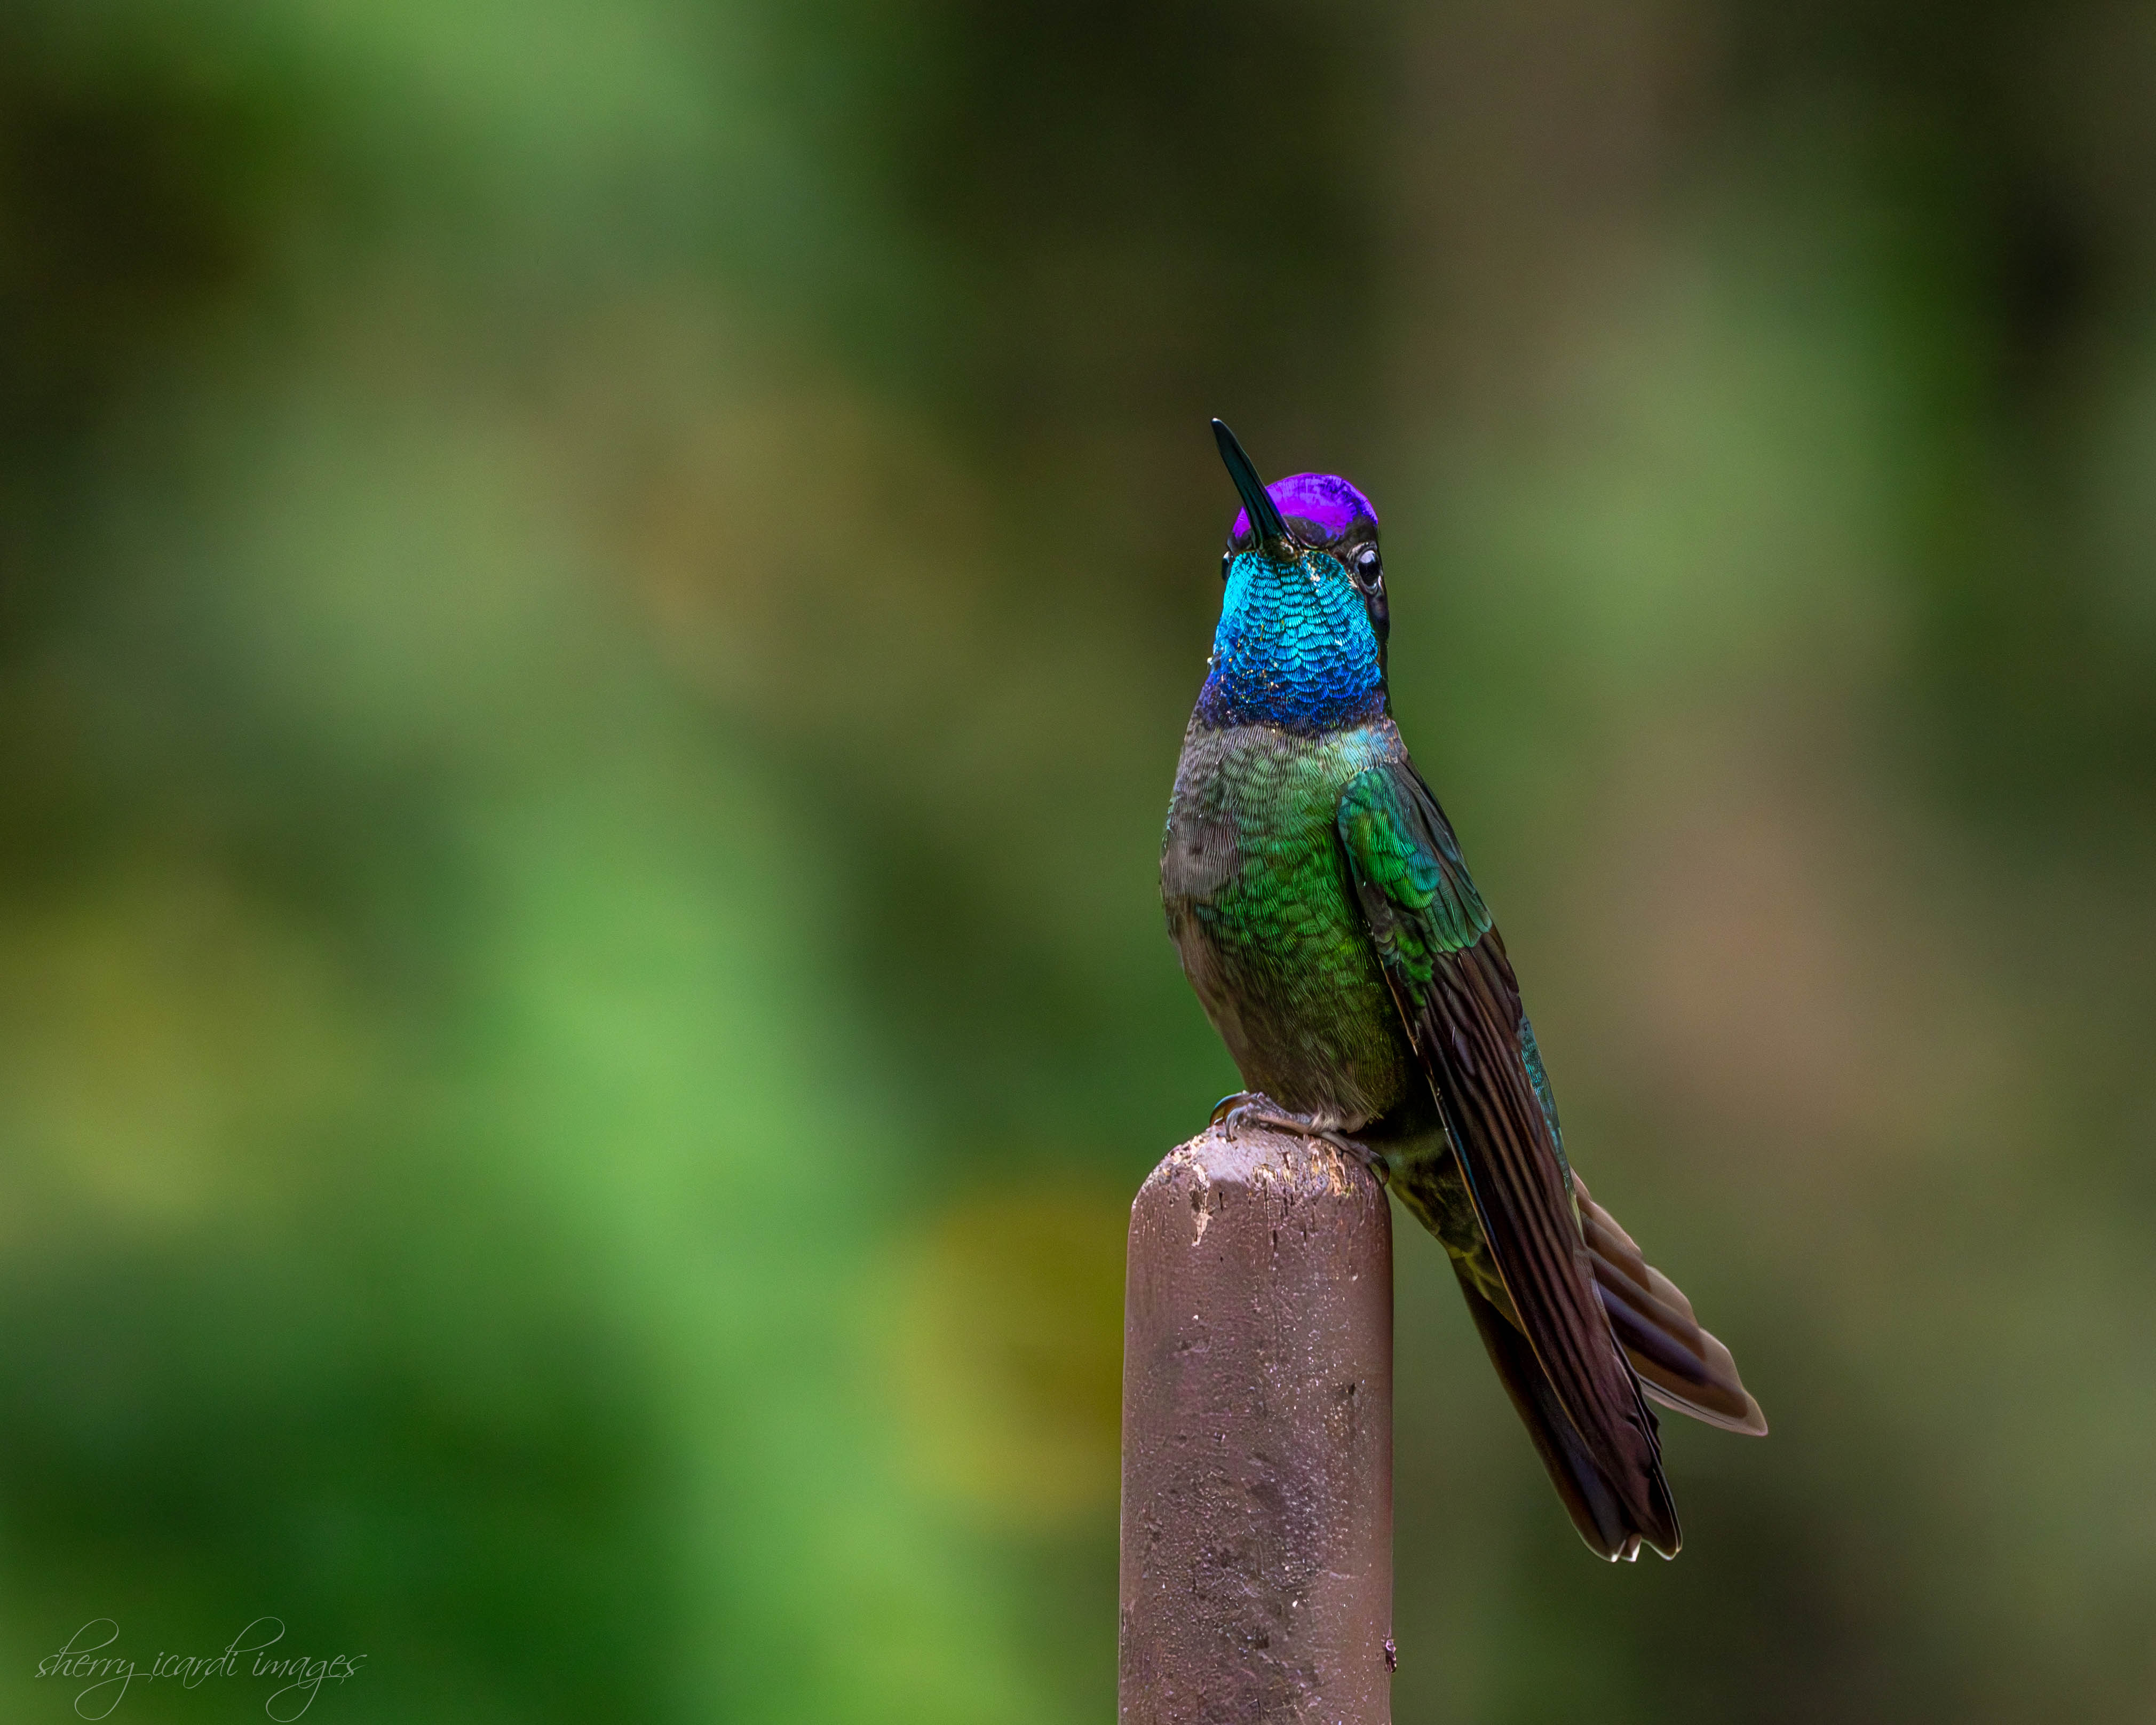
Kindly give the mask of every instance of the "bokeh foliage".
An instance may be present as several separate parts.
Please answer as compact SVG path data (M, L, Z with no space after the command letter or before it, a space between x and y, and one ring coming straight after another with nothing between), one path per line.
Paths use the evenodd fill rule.
M129 1651L211 1651L266 1612L305 1650L370 1656L315 1716L398 1720L1077 1721L1111 1708L1121 1215L1139 1176L1234 1080L1161 939L1153 886L1159 815L1209 632L1228 495L1203 422L1224 413L1268 470L1346 470L1386 516L1397 706L1508 932L1582 1166L1738 1353L1776 1425L1765 1444L1669 1430L1690 1545L1677 1563L1601 1570L1569 1534L1427 1244L1400 1253L1399 1718L2138 1718L2156 1669L2156 1517L2143 1477L2156 1409L2156 28L2146 8L1720 4L988 6L362 0L22 0L0 22L0 1712L69 1717L35 1663L89 1617L116 1617ZM125 1703L141 1718L234 1717L260 1698L150 1685Z

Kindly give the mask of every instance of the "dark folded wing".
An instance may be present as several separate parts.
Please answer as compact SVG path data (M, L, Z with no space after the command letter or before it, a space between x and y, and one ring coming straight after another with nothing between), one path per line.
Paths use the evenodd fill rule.
M1569 1193L1558 1144L1523 1056L1523 1018L1517 988L1501 941L1469 875L1448 822L1414 767L1404 762L1372 768L1351 781L1339 804L1338 826L1369 934L1460 1161L1486 1243L1527 1341L1564 1417L1645 1540L1667 1553L1677 1548L1678 1526L1661 1471L1655 1420L1611 1332Z

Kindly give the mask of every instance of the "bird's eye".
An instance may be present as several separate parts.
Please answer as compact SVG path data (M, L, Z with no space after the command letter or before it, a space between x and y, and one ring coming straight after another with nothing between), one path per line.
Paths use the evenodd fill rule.
M1352 572L1357 584L1366 591L1374 591L1382 582L1383 574L1379 552L1374 545L1365 545L1353 554Z

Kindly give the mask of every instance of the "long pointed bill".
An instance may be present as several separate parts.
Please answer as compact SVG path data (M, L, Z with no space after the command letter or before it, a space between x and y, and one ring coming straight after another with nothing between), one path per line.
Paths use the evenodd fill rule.
M1268 494L1254 465L1231 430L1217 417L1211 423L1222 457L1262 545L1269 550L1290 538L1281 511Z

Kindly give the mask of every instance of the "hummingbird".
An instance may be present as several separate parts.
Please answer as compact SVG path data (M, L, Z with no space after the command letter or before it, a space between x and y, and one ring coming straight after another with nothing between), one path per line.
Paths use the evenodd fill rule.
M1241 503L1222 557L1223 598L1206 676L1187 729L1163 837L1160 879L1167 923L1185 973L1248 1086L1215 1108L1214 1124L1269 1127L1327 1142L1363 1161L1445 1247L1487 1353L1580 1536L1603 1558L1635 1560L1643 1542L1669 1558L1681 1543L1652 1403L1734 1432L1763 1436L1768 1426L1727 1348L1699 1325L1690 1302L1598 1203L1568 1160L1552 1090L1504 944L1442 808L1409 755L1390 710L1388 679L1389 604L1376 511L1361 490L1338 475L1301 473L1267 486L1227 425L1212 427Z

